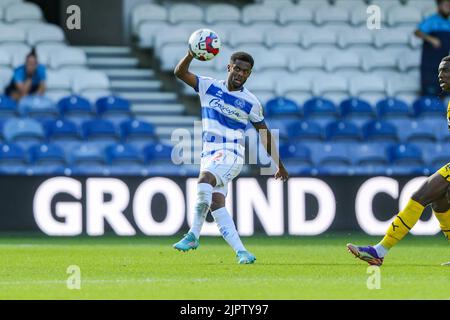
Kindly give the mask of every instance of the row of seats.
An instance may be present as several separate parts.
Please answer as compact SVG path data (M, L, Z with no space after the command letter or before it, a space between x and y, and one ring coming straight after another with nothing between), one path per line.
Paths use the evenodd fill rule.
M288 171L292 174L343 174L347 175L358 174L381 175L428 175L447 163L450 156L450 144L431 144L427 143L407 144L374 143L358 144L338 143L328 144L318 143L314 144L298 143L291 143L281 146L280 155L286 164Z
M43 20L43 14L41 8L37 5L33 3L28 2L24 2L21 0L2 0L0 3L0 21L3 20L9 23L20 21L38 20L36 21Z
M244 6L241 11L238 7L226 4L216 4L205 7L186 3L173 5L168 7L154 4L144 4L136 6L132 13L132 25L134 33L140 35L143 24L152 25L163 22L174 24L189 22L199 22L212 25L220 22L241 23L247 25L262 23L275 23L283 25L294 23L304 23L321 25L329 23L335 24L337 23L357 25L366 24L368 16L367 9L368 5L362 1L355 1L352 6L340 5L330 5L325 1L315 0L311 2L301 2L297 5L272 6L257 4L251 4ZM389 26L395 26L405 24L417 24L423 18L436 10L435 4L430 1L428 7L416 7L414 3L404 6L391 0L392 5L384 5L380 7L383 15L388 18L381 21Z
M77 67L77 68L86 67L87 63L87 58L85 52L81 49L68 46L61 42L62 43L44 43L40 44L35 47L39 63L55 70L60 69L67 69ZM30 53L31 47L22 43L0 43L0 67L16 67L24 63L26 55Z
M63 31L60 26L39 21L28 21L24 22L20 22L12 24L0 24L0 43L13 42L25 43L31 46L35 46L41 43L57 43L65 41L65 36Z

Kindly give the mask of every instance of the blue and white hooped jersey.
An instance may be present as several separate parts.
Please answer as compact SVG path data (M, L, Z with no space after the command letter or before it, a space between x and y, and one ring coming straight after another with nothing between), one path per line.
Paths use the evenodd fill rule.
M245 130L249 122L256 123L264 121L263 111L262 106L258 99L248 90L244 87L238 91L228 91L225 80L218 80L207 77L197 76L197 87L194 89L199 93L202 111L203 145L202 157L213 153L215 150L224 149L230 150L243 157L245 153L244 140Z

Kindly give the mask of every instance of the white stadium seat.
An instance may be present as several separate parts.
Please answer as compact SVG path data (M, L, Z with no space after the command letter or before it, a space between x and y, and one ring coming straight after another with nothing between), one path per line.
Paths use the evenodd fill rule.
M355 53L351 51L338 51L332 55L328 55L324 57L325 64L324 65L326 71L333 72L337 70L348 69L356 69L356 70L360 69L361 63L359 56Z
M0 50L2 50L7 51L12 58L11 64L14 68L19 66L25 63L26 56L31 52L31 48L25 44L23 43L6 43L4 44L0 44Z
M323 6L321 7L325 6L329 5L329 4L328 0L299 0L298 5L304 8L308 8L314 10L318 7Z
M37 26L29 30L27 34L27 41L30 46L35 46L40 43L47 43L64 42L65 38L64 33L59 26L55 25L47 24L49 25Z
M348 85L347 81L344 77L337 75L327 75L325 76L318 76L312 79L312 84L313 94L317 96L324 96L328 94L338 94L341 96L348 96Z
M313 49L309 50L302 50L297 54L291 55L289 58L289 70L294 71L308 69L322 69L324 64L323 51L319 51Z
M264 73L258 73L258 76L252 77L251 75L250 77L247 81L245 85L246 89L247 88L254 94L259 98L262 95L266 95L264 96L270 95L274 96L275 94L275 81L276 80L271 77L267 77Z
M260 3L264 5L264 6L268 6L273 8L276 9L283 7L288 6L293 4L293 0L258 0L260 1L255 1L256 3Z
M296 74L292 74L288 76L279 79L275 82L276 90L277 95L283 96L289 94L295 94L312 95L312 83L310 78L306 76L302 76L298 73Z
M29 30L42 26L51 25L53 24L49 24L44 21L38 20L20 20L10 24L8 24L14 27L19 28L25 31L26 34L27 32L28 34Z
M9 67L11 64L11 56L8 51L2 50L0 50L0 66L5 67Z
M386 29L385 28L380 30L374 30L374 44L377 48L381 48L389 46L401 46L405 47L409 45L410 39L410 35L404 30L397 30L393 28Z
M26 38L26 34L24 30L21 29L10 25L0 24L0 43L10 42L19 43L25 42Z
M361 5L364 4L363 0L335 0L334 6L348 9L352 9Z
M137 33L138 34L139 42L138 44L140 48L152 48L154 47L155 37L158 32L168 27L168 26L169 25L164 22L145 21L141 23L140 22Z
M234 51L227 47L222 47L219 53L219 55L212 60L215 70L219 72L226 72L227 69L226 69L230 59L231 55Z
M380 7L382 11L382 15L386 15L387 13L392 7L401 5L401 2L397 0L372 0L371 2L370 0L370 5L376 5Z
M0 91L2 92L9 84L12 78L13 74L13 70L9 68L0 66Z
M418 9L422 12L430 8L431 6L436 12L436 5L435 1L425 0L408 0L406 4L407 7L413 7Z
M242 45L261 44L261 46L264 42L265 35L260 28L256 27L242 27L234 30L234 32L231 32L228 37L230 45L235 48Z
M229 22L238 23L241 19L241 14L240 10L236 7L228 4L214 4L207 7L205 13L205 21L209 24L215 24L225 22Z
M368 12L367 14L368 6L369 5L361 5L351 9L350 16L350 24L354 25L355 26L366 26L367 24Z
M350 19L350 13L347 9L333 6L325 6L323 7L317 7L315 13L315 20L314 18L315 23L319 25L328 24L347 24Z
M405 50L405 52L401 53L398 57L398 67L401 72L404 72L409 71L412 69L417 69L420 67L421 59L421 51L415 50Z
M259 51L254 54L254 58L256 62L254 68L255 71L258 71L272 69L288 69L288 59L282 54L275 50L266 50L268 49Z
M173 71L174 67L175 67L177 62L187 53L187 46L184 44L168 44L163 47L158 54L161 64L161 70L166 72Z
M83 66L87 64L87 60L85 52L82 49L67 47L54 52L50 56L50 67L54 69L59 69L65 67Z
M300 45L300 33L297 29L286 27L281 29L275 29L271 30L266 34L265 38L265 42L268 47L278 47L284 45Z
M72 89L75 93L82 94L82 95L94 91L108 90L110 85L108 77L102 72L98 71L86 71L86 72L78 74L78 76L72 79Z
M397 67L397 56L394 52L387 50L380 50L375 53L369 54L362 56L362 67L364 71L369 72L375 69L390 69L395 70Z
M191 4L183 3L181 4L176 4L172 5L169 9L168 16L170 22L175 24L177 23L190 21L195 22L200 22L204 20L204 13L202 7Z
M13 4L20 3L21 3L25 0L0 0L0 8L5 8Z
M168 20L168 14L166 9L162 6L155 4L140 4L132 9L131 17L132 29L134 34L137 36L140 24L147 21L159 23L164 22Z
M336 31L330 28L316 28L314 29L309 29L301 34L301 45L305 48L309 48L315 46L331 46L329 47L335 46L337 40Z
M9 23L22 20L42 20L43 16L42 12L39 6L33 3L21 3L19 2L6 7L4 16L5 20Z
M46 64L44 65L49 65L50 63L50 56L52 53L62 49L68 48L65 43L60 42L58 43L46 43L38 44L36 47L36 52L38 59L39 63Z
M272 7L261 5L255 4L251 4L245 6L242 10L242 21L244 24L265 23L269 22L271 23L275 23L277 19L277 11Z
M402 95L417 96L420 91L420 78L415 78L410 75L404 74L400 74L395 77L387 78L387 92L389 96L397 96Z
M369 74L367 75L362 75L350 78L349 87L350 95L358 97L363 97L371 103L380 99L384 97L386 93L385 83L383 78Z
M72 83L71 82L71 78L65 73L60 71L48 70L47 73L47 78L46 82L47 88L50 91L70 91Z
M416 8L412 7L404 6L397 6L389 9L388 16L387 14L388 22L389 26L410 25L416 26L422 19L422 14L420 10Z
M303 7L297 5L295 6L289 6L281 8L278 13L278 19L279 23L283 25L292 24L302 24L309 25L313 22L314 18L314 14L312 9Z
M369 30L365 27L352 27L354 28L347 29L343 28L339 30L337 37L337 42L339 47L344 48L353 47L357 46L360 47L362 46L367 47L371 47L373 42L373 38L374 32Z
M157 33L155 37L154 46L155 51L158 52L161 50L164 45L171 44L182 44L182 43L186 44L186 49L189 37L194 30L189 30L179 26L176 27L166 27L159 30L161 31Z

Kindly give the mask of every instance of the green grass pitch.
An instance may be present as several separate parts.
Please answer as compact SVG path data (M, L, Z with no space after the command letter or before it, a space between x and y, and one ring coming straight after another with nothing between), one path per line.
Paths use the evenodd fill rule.
M350 241L359 244L373 243L378 239L359 235L335 234L321 237L252 237L244 239L245 245L258 257L255 265L237 265L233 252L221 238L202 237L199 249L188 253L180 253L170 247L177 238L144 237L126 238L115 237L93 238L47 238L27 236L0 236L0 299L450 299L450 267L439 265L450 260L450 252L448 244L442 236L428 237L408 237L392 250L381 268L381 289L368 290L367 285L368 274L366 264L354 258L346 251L345 244ZM69 265L78 265L81 271L81 290L68 290L66 281L69 276L66 272Z

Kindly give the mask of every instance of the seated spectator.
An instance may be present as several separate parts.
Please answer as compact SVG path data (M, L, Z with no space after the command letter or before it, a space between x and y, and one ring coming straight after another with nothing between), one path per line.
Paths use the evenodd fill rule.
M422 50L421 67L421 81L422 95L430 95L437 96L441 94L441 90L437 79L438 67L442 59L449 54L450 48L450 22L449 18L450 14L450 0L437 0L438 12L425 19L419 24L418 28L415 32L415 35L424 41Z
M45 83L46 77L46 70L44 65L38 64L37 56L34 49L27 55L26 59L25 64L20 66L14 70L13 77L9 85L5 90L5 94L9 96L13 99L17 101L23 97L28 95L35 94L41 95L45 93L46 87Z

